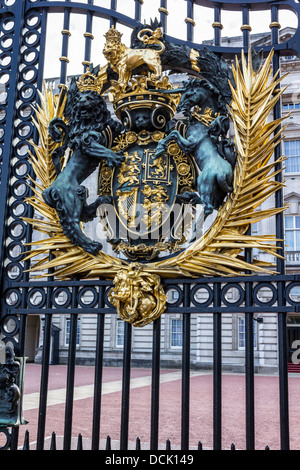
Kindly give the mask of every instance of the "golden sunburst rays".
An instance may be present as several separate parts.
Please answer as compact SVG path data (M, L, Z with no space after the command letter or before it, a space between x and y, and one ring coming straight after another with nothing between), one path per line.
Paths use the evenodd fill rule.
M280 126L284 118L268 122L269 115L285 89L279 90L278 85L282 79L272 76L272 64L273 50L269 55L260 70L255 74L252 66L251 51L248 52L248 63L243 51L242 55L241 66L236 59L236 65L233 69L235 87L230 84L233 98L230 108L230 113L235 132L235 141L238 155L234 178L234 189L218 212L215 222L201 239L192 244L187 250L175 258L153 264L152 269L173 272L177 267L177 273L191 276L204 275L234 275L247 272L267 273L274 272L274 266L270 263L254 260L253 264L246 263L241 253L246 248L255 248L274 256L280 257L275 236L271 235L246 235L249 225L282 212L285 209L272 207L264 210L257 210L262 203L283 187L284 183L275 180L275 175L283 169L276 171L276 164L285 160L283 156L276 163L273 159L274 148L283 140L282 132L285 128Z
M33 229L39 233L39 239L28 244L28 248L24 260L31 260L30 272L35 273L37 278L53 275L62 279L71 277L76 274L81 275L81 277L92 276L92 277L110 272L115 273L122 262L103 253L95 256L85 252L79 247L75 246L63 233L56 210L49 207L43 200L42 191L49 187L57 177L52 160L52 153L59 145L52 140L48 133L49 122L56 117L63 118L66 96L64 87L59 96L54 96L50 87L47 91L44 83L43 92L39 94L41 104L36 106L36 117L33 121L39 133L39 143L30 142L34 150L30 155L30 160L36 179L29 178L29 183L34 194L26 200L34 210L33 218L23 218L23 220L32 225ZM66 164L63 157L61 163L62 167Z
M235 132L235 142L238 155L234 178L234 189L219 210L215 221L202 238L195 242L183 252L176 256L165 260L144 264L144 270L158 274L162 277L191 276L237 275L243 273L267 273L274 272L274 267L271 263L255 260L252 265L246 262L242 253L245 248L257 249L274 256L280 256L275 235L248 235L247 231L250 224L276 215L285 209L275 207L259 210L261 205L277 191L283 188L283 183L276 181L277 163L285 161L283 156L276 163L273 158L275 148L283 139L282 133L284 129L281 125L283 119L269 121L269 116L284 90L278 88L281 79L272 75L272 51L257 74L253 71L250 50L247 61L243 52L240 66L237 60L233 70L235 86L231 86L233 99L229 109ZM40 138L39 145L32 143L35 153L31 155L31 161L37 180L32 182L33 196L28 199L28 203L42 215L42 220L38 217L26 220L44 239L30 243L25 259L32 259L31 271L37 273L37 277L48 275L51 269L57 278L65 279L77 274L81 277L93 278L100 276L113 277L122 268L130 264L102 252L95 256L87 253L72 243L63 233L56 211L48 207L43 200L41 193L53 182L56 176L51 156L57 144L52 141L47 130L52 117L63 117L65 100L63 91L57 101L50 90L44 89L41 95L41 106L37 107L35 124L38 130Z

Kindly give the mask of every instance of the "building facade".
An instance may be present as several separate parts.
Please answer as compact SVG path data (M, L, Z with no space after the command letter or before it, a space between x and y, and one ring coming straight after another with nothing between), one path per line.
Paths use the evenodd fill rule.
M286 157L284 175L286 182L284 197L287 207L285 213L286 259L287 273L300 273L300 58L295 56L281 57L281 74L289 74L282 80L282 87L288 86L283 95L282 104L282 113L286 116L284 138L282 145L282 152ZM271 293L265 288L258 294L262 304L262 313L255 318L254 327L255 369L259 372L275 373L278 369L277 340L277 314L263 313L263 303L269 301ZM245 316L238 314L223 314L222 319L222 362L224 370L243 371L245 362ZM213 361L213 315L200 313L191 317L191 366L196 368L211 369ZM176 367L181 363L182 353L182 315L169 313L162 315L161 367ZM121 364L123 355L124 335L124 322L115 315L105 315L104 358L105 364L113 366ZM77 340L77 364L94 364L95 358L97 317L91 313L79 316ZM70 321L65 315L53 315L52 351L52 363L65 363L68 356ZM132 342L132 366L150 366L152 348L152 324L142 328L134 328ZM26 347L29 360L39 362L41 358L43 335L43 326L37 317L32 316L28 324L27 343ZM288 339L289 351L294 352L293 341L300 339L300 314L288 315ZM275 218L269 218L252 226L252 233L263 234L275 234ZM270 42L270 33L251 35L251 44L257 48ZM242 37L223 37L222 41L223 45L242 46ZM252 256L263 261L275 262L274 257L262 252L254 251ZM280 37L283 42L294 33L293 28L285 28L280 31ZM91 238L95 229L99 239L100 223L84 229ZM227 301L236 300L238 293L233 287L227 293ZM97 188L88 184L91 199L95 200ZM273 205L274 201L268 200L259 208L263 210ZM176 292L168 291L169 302L176 301ZM197 292L199 302L205 302L205 292ZM55 90L59 80L52 79L47 82ZM300 291L294 290L293 295L296 301L300 300ZM181 76L174 75L173 80L182 80ZM90 303L88 291L86 297L86 304ZM57 302L64 301L58 297Z

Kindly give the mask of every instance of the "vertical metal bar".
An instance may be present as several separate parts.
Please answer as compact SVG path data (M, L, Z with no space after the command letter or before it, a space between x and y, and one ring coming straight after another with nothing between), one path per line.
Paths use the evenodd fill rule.
M4 241L6 232L5 227L7 221L8 195L10 180L11 165L10 164L12 156L12 143L14 136L14 125L16 109L16 102L18 86L20 60L22 37L22 33L24 25L25 4L25 0L21 0L10 7L14 13L15 29L13 40L11 57L12 57L10 72L10 78L7 99L6 111L7 115L7 120L5 128L4 140L2 156L1 174L0 195L0 266L3 266L4 249L5 245ZM0 284L1 282L3 269L0 269Z
M158 318L153 324L153 341L152 364L152 378L151 401L151 420L150 443L150 450L158 450L158 441L159 419L159 400L160 378L160 351L161 329L161 318Z
M87 68L90 64L91 56L91 50L92 42L94 38L92 34L93 13L91 11L87 11L86 16L86 32L84 33L85 41L85 49L83 65L84 67L84 72L86 72ZM88 3L93 5L94 4L94 0L88 0Z
M189 450L189 435L190 401L190 328L191 318L189 313L183 313L183 333L182 356L182 392L181 415L181 450ZM183 307L189 307L190 303L190 288L189 284L184 284L184 298Z
M160 13L160 19L164 33L167 33L167 17L168 13L167 6L167 0L161 0L160 5L159 11Z
M279 365L279 381L280 403L280 424L281 446L281 450L289 450L289 410L288 387L288 370L287 365L288 361L287 348L287 322L286 313L278 313L278 343ZM277 45L279 42L279 30L280 26L278 20L278 5L274 4L271 7L271 31L272 45ZM277 239L284 240L284 231L283 214L276 215L276 235ZM283 207L284 201L283 190L281 189L275 193L276 208ZM273 61L273 69L275 74L280 69L280 52L275 50ZM284 283L278 282L278 305L283 305L284 301ZM279 144L275 150L274 155L277 162L276 170L282 169L282 163L277 161L281 155L281 148ZM281 274L285 274L285 260L277 258L277 271ZM281 116L281 106L280 101L276 103L274 110L274 119L279 119ZM279 242L276 243L280 248L280 254L284 256L284 242ZM277 182L282 182L283 177L281 172L275 176ZM274 131L278 133L280 126Z
M97 337L96 348L95 371L94 401L93 410L93 417L92 440L92 450L99 450L100 430L101 397L102 387L103 363L104 330L105 314L99 314L97 320ZM104 287L100 285L99 296L99 307L104 309Z
M254 336L253 319L253 314L249 313L245 313L245 326L246 336L245 340L246 358L246 446L247 450L254 450L255 446L255 440L254 405L254 354L253 356L254 345L253 334ZM253 289L249 285L248 290Z
M191 41L192 43L194 36L194 24L195 26L194 19L194 4L193 0L187 0L187 16L186 20L187 26L187 41Z
M214 450L221 450L222 434L221 430L222 422L221 416L222 408L222 358L221 329L221 313L218 312L218 308L221 304L221 300L220 293L221 287L219 283L215 283L214 288L214 303L213 324L213 446Z
M60 59L61 63L60 80L60 84L66 84L67 78L67 65L69 61L67 55L68 57L69 38L70 32L69 34L70 22L70 9L66 8L64 12L64 16L63 29L64 33L62 35L62 51Z
M250 42L250 35L251 27L249 23L249 8L250 8L248 4L243 4L242 14L243 22L241 29L243 36L243 48L247 50L249 46Z
M111 10L115 10L116 12L117 4L117 0L111 0ZM112 17L110 19L110 28L114 26L115 28L116 24L116 19Z
M45 427L46 421L47 402L48 386L49 369L50 355L51 331L52 325L52 315L50 314L45 316L44 333L43 343L42 358L42 366L40 386L39 413L36 450L44 450Z
M135 0L135 19L140 22L141 20L141 8L142 4L141 0Z
M254 450L255 446L255 428L254 397L254 333L253 314L248 312L245 315L245 383L246 395L245 399L246 403L246 450ZM253 286L252 282L245 282L245 307L251 307L253 303L252 292ZM253 258L251 248L245 248L245 261L250 264L252 264ZM251 235L251 226L248 227L247 235Z
M75 374L76 348L78 318L78 314L71 314L70 329L69 354L68 358L67 379L66 401L65 414L64 438L63 449L66 450L70 450L71 446L72 423L73 413L74 384Z
M215 4L214 9L214 21L213 25L214 29L214 45L216 46L220 46L221 40L221 31L222 27L221 22L221 9L219 5L220 4Z
M127 450L128 446L128 439L129 417L129 409L130 387L130 378L131 356L132 325L126 322L125 325L125 330L123 358L123 366L122 389L121 414L120 444L120 450Z
M189 450L189 437L190 405L190 325L191 319L190 314L183 314L183 334L182 357L182 414L181 437L181 450Z
M51 332L52 328L52 314L45 315L44 332L42 354L42 365L40 387L39 415L37 435L37 444L36 446L37 450L44 450L45 427L46 423L47 402L49 369L50 357ZM52 288L48 286L47 293L46 308L52 308ZM49 269L49 274L48 281L51 281L52 279L50 275L53 273L53 269ZM49 262L54 258L53 254L49 253Z

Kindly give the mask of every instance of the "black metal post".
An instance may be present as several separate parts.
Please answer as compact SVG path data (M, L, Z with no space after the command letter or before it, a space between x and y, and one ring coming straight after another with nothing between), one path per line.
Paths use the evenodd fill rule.
M287 314L283 312L278 313L278 342L279 364L279 384L280 396L281 450L289 450L289 409L288 386L288 366L287 343ZM271 24L270 24L272 40L272 45L277 45L279 42L279 31L280 25L278 21L278 4L271 4ZM284 240L284 230L283 213L276 214L276 236L278 240ZM281 188L275 195L276 207L280 208L284 206L283 190ZM280 55L279 51L274 51L273 66L274 73L280 70ZM284 305L284 283L278 283L278 305ZM281 145L278 145L275 150L275 161L277 161L276 170L282 169L282 163L278 161L281 156ZM277 258L277 271L281 274L285 274L285 263L284 259ZM274 107L274 120L281 118L281 104L279 100ZM277 243L280 248L280 254L284 257L284 241L278 241ZM276 175L276 181L282 182L283 178L282 172ZM276 129L275 133L279 132L280 126Z
M214 305L215 311L213 314L213 446L214 450L221 450L222 436L222 335L221 337L222 320L221 313L218 312L218 307L220 307L221 301L221 285L217 282L214 286Z
M120 441L120 450L127 450L128 446L128 439L129 417L129 410L130 388L131 355L132 328L132 325L126 322L125 324L124 341L123 364L122 392L121 411L121 418Z
M187 313L183 315L183 331L182 354L182 398L181 411L182 415L181 434L181 450L189 450L189 432L190 410L190 332L191 316ZM189 285L185 283L184 288L184 307L188 307L190 303L190 292Z
M160 352L161 330L161 318L158 318L153 324L153 340L152 363L152 376L151 399L151 419L150 442L150 450L157 450L158 448L159 419L159 401L160 379Z
M95 367L94 394L93 416L92 439L92 450L99 450L100 428L101 399L103 367L103 359L104 337L104 333L105 317L104 313L98 315L97 320L97 340L96 344ZM104 288L102 285L99 289L99 307L104 309Z

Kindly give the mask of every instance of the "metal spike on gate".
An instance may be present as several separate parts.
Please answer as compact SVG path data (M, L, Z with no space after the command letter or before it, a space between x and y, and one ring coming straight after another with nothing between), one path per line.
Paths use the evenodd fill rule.
M235 448L235 444L232 443L231 446L231 450L237 450Z
M23 450L30 450L29 439L29 430L26 430L24 440Z
M56 433L54 432L52 432L51 440L50 449L52 451L56 451Z
M136 442L136 450L141 450L141 444L140 439L141 438L137 437Z
M169 439L167 439L166 444L166 450L171 450L171 443Z
M203 450L202 446L202 442L200 440L198 443L198 450Z
M83 434L79 434L78 436L77 449L78 450L83 450L82 435Z
M111 440L110 436L107 436L106 445L106 450L111 450Z

